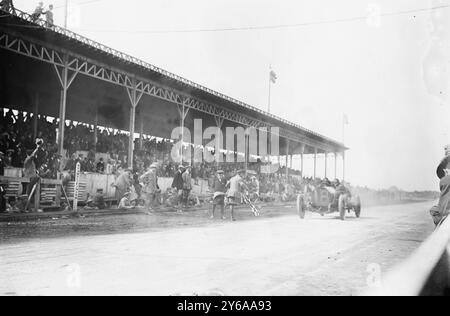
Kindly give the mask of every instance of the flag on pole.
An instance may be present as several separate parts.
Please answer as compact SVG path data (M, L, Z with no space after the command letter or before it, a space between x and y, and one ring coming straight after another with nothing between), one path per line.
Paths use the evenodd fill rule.
M348 115L344 113L343 116L343 124L345 125L349 125L349 120Z
M272 69L270 72L270 81L275 84L278 78L277 79L277 75Z

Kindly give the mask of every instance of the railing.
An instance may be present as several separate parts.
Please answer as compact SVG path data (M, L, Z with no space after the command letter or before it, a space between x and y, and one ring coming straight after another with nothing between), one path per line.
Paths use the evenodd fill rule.
M112 55L126 61L161 74L174 80L184 84L198 89L223 99L277 120L282 122L288 125L299 129L307 133L323 139L329 142L337 144L344 147L344 145L332 139L284 119L243 102L203 86L192 81L155 66L141 60L94 41L57 25L49 26L47 22L41 19L35 19L29 14L17 9L10 12L0 9L0 11L17 17L23 20L42 28L50 29L55 32L80 42L91 47Z
M34 203L34 208L36 211L40 209L51 208L58 208L61 206L62 194L62 180L42 179L36 184L35 195L34 193L35 198L33 199ZM22 187L22 184L30 184L30 178L0 176L0 184L5 190L5 198L11 197L18 198L21 193L24 194Z
M369 296L450 296L450 219L446 219L442 224L422 246L409 258L404 262L398 266L382 280L381 287L377 289L363 294Z

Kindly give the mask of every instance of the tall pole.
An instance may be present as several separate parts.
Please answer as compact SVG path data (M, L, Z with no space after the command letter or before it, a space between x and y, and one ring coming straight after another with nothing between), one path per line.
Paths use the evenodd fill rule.
M59 121L58 145L58 154L62 156L64 148L65 125L66 111L67 101L68 79L68 65L67 67L68 60L68 56L64 54L64 66L62 70L61 79L61 96L60 100Z
M346 173L346 167L345 154L345 150L342 154L343 158L343 181L345 181Z
M68 20L68 0L65 0L65 5L64 20L64 28L66 28L67 30Z

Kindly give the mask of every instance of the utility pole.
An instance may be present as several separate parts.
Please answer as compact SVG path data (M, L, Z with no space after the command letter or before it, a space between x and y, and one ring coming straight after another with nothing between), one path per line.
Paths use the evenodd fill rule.
M64 23L64 28L67 29L68 23L68 0L65 0L65 8Z

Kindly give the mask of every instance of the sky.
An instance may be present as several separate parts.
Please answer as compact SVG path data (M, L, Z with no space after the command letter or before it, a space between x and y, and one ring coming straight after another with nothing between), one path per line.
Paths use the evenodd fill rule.
M69 29L215 90L265 110L268 104L269 66L278 74L278 81L272 88L271 99L272 113L339 141L343 140L350 149L346 155L346 178L350 183L378 189L396 186L405 190L438 190L438 180L434 172L444 153L444 146L450 143L450 24L450 8L416 11L410 11L450 4L450 0L314 0L129 0L125 2L116 0L69 0ZM55 22L62 26L64 22L64 0L55 0L44 4L55 4ZM198 30L230 29L282 25L301 24L297 27L206 32ZM16 7L31 12L38 1L15 0ZM343 134L343 113L348 116L349 122ZM316 23L321 21L335 21L331 23Z

